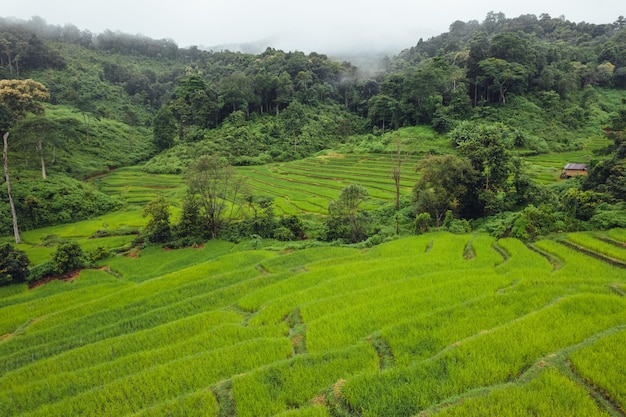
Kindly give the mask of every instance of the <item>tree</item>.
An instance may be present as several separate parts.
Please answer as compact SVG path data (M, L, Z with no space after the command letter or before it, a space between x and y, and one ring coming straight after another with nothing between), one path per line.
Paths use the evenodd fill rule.
M395 209L397 212L400 208L400 201L401 179L401 169L402 163L408 159L409 153L402 150L402 142L399 137L396 142L396 153L392 156L392 160L394 163L391 174L394 181L395 189Z
M188 237L194 237L198 238L202 237L202 218L200 212L200 205L198 197L188 192L183 199L182 212L179 222L176 226L175 231L178 238Z
M481 124L467 121L460 123L449 135L453 143L458 147L459 155L467 158L478 175L474 189L477 200L471 217L476 217L488 213L494 213L510 209L528 202L523 200L531 196L531 185L525 176L521 162L510 150L516 132L503 123Z
M201 128L206 128L217 124L220 112L223 106L223 102L211 86L201 77L197 75L192 75L180 81L179 85L174 92L173 97L169 104L172 113L179 125L179 139L183 140L186 129L190 126L197 126Z
M382 127L382 133L384 134L386 126L393 122L396 128L399 126L399 105L398 101L384 94L380 94L371 98L368 103L368 117L373 125Z
M172 112L168 106L162 106L154 117L153 126L153 142L159 152L168 149L173 146L177 130L176 121Z
M143 217L151 216L151 218L145 227L144 231L149 241L153 243L160 243L167 242L171 236L171 231L169 219L169 204L164 197L160 196L159 197L147 204L144 208Z
M22 251L15 248L10 243L5 243L0 246L0 285L24 282L28 276L29 272L28 266L29 264L29 260L26 254Z
M16 244L21 243L15 206L12 195L8 162L8 146L9 128L14 124L15 120L12 112L4 105L0 104L0 133L3 133L3 164L8 197L11 211L14 235L14 237Z
M69 241L59 244L56 250L52 255L52 267L54 272L58 274L62 274L79 269L84 267L87 263L83 250L78 243Z
M490 89L498 92L500 101L506 105L506 99L505 95L507 91L515 87L520 86L526 81L528 74L526 68L521 64L514 62L509 62L505 60L497 58L489 58L480 62L479 65L490 82Z
M188 169L187 175L188 193L198 196L200 206L202 209L201 213L205 226L210 230L212 238L217 238L220 229L227 218L231 219L238 213L235 209L239 204L240 193L243 183L242 177L236 175L234 169L228 164L216 156L202 156L193 162Z
M355 243L366 239L368 235L369 224L370 222L366 212L360 210L360 205L367 200L369 193L363 186L356 184L352 184L345 187L342 191L338 199L330 202L328 208L329 216L326 222L326 236L327 240L346 239L351 243Z
M8 147L9 129L13 123L14 118L21 119L29 112L36 114L42 114L44 110L41 101L49 99L49 93L43 84L34 81L30 79L24 80L0 80L0 127L3 134L3 163L8 195L12 213L14 236L16 243L21 243L18 226L17 217L14 204L11 193L10 178L8 160Z
M286 132L291 134L293 138L294 154L298 153L297 152L298 139L302 133L304 127L307 123L308 119L305 106L297 100L293 100L282 113L280 117L283 122Z
M44 85L31 79L24 80L0 80L0 102L8 107L18 119L25 117L27 113L39 114L43 114L44 110L42 102L49 99L49 93Z
M54 138L58 135L52 134L61 129L61 125L56 121L47 119L44 117L28 117L21 123L16 130L20 138L19 144L22 149L34 150L40 161L42 180L47 178L44 154L44 139L48 138L48 142L52 142L53 149L57 144Z
M249 209L252 213L250 232L252 234L258 235L263 238L273 237L276 226L275 214L273 204L273 197L269 196L260 196L248 195L245 199Z
M471 205L472 195L478 175L472 166L469 160L453 155L444 155L442 156L432 156L423 160L420 164L421 177L414 187L413 192L413 197L416 213L428 213L430 217L435 219L435 226L439 227L445 214L449 210L458 215L464 214L466 207Z
M276 96L275 100L276 108L276 113L278 116L280 108L288 105L293 99L295 92L293 83L291 78L287 72L282 72L278 77L276 81Z

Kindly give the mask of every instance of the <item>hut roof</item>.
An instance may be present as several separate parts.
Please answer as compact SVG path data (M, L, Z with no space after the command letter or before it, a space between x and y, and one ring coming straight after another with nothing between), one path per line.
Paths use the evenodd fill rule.
M564 169L569 170L587 170L587 164L579 163L568 163L564 168Z

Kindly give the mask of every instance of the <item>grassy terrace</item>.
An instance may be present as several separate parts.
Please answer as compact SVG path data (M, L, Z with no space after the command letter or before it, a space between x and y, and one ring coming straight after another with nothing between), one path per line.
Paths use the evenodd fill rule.
M246 176L248 186L256 193L274 196L277 207L287 214L293 214L301 212L326 213L329 201L337 198L343 188L350 184L355 183L365 186L369 191L372 205L378 202L391 202L395 197L395 185L390 173L394 164L390 156L372 155L354 155L330 154L287 163L248 167L239 167L238 171ZM404 195L409 194L418 177L415 169L419 161L419 157L411 157L402 164L401 193Z
M140 166L135 166L117 169L112 171L108 174L94 178L92 181L97 188L101 191L119 198L130 204L143 205L154 199L158 195L162 195L171 200L179 199L182 194L183 180L180 175L166 174L148 174L142 171Z
M568 163L589 163L594 156L592 151L604 148L612 142L603 137L593 137L582 142L580 150L561 152L554 152L532 156L527 156L522 158L527 162L527 168L531 177L536 181L543 184L549 184L558 181L563 168Z
M71 282L55 281L29 291L25 286L0 288L0 414L4 416L106 415L127 416L192 415L203 416L305 416L524 415L534 412L544 415L620 415L626 407L623 378L626 372L624 359L626 270L599 257L610 244L620 255L624 249L591 233L570 234L562 241L544 240L534 243L544 256L511 238L496 241L490 236L437 233L395 240L365 251L348 248L322 247L292 252L248 251L242 246L213 240L203 247L170 251L154 248L143 250L137 258L116 257L105 262L115 275L102 270L85 270ZM618 243L625 231L617 229L605 234ZM55 230L60 235L77 234L69 227ZM96 221L80 230L99 226ZM580 250L566 242L575 241Z

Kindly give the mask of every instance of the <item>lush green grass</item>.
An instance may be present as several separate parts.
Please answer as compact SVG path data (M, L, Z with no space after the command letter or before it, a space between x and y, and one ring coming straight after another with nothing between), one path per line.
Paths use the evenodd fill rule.
M591 381L601 392L606 393L607 397L612 399L621 410L626 410L626 355L623 347L626 342L626 330L622 331L599 340L592 345L573 354L571 358L573 367L588 381Z
M71 282L55 281L31 290L21 285L0 289L0 408L3 416L107 415L370 416L412 416L420 413L449 415L482 414L603 415L623 405L622 359L626 304L618 291L626 285L626 271L550 239L534 244L544 255L531 250L517 239L495 240L490 236L436 233L395 240L367 250L326 246L290 252L250 251L226 242L212 241L200 248L167 251L148 247L135 257L118 256L102 262L113 271L85 270ZM75 236L102 225L104 217L75 230L68 226L31 234L31 242L38 242L52 231L59 236ZM596 403L599 389L609 400ZM121 219L110 218L111 225L123 225ZM600 371L613 365L614 372Z
M462 416L522 416L526 415L547 416L608 416L609 414L599 409L592 399L584 389L554 369L547 368L537 377L526 384L506 384L491 391L480 391L468 398L459 399L458 404L453 403L452 406L439 412L435 412L431 415L443 417ZM555 397L562 401L554 401Z

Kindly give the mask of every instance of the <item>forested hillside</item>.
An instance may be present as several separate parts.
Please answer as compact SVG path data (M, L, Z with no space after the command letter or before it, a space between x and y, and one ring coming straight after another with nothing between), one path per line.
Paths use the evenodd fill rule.
M453 143L449 152L470 163L469 172L452 158L442 162L466 179L465 191L456 190L453 206L416 192L405 221L411 222L421 212L429 213L434 226L448 210L457 218L473 219L523 209L529 205L553 204L562 197L558 190L549 197L536 191L519 157L582 149L590 138L604 137L608 131L613 145L586 162L592 165L589 181L574 184L584 201L612 204L624 199L622 133L626 115L626 22L623 17L606 24L575 23L546 15L509 18L500 13L489 13L484 21L454 22L448 31L382 60L378 73L365 72L347 62L338 62L320 53L286 52L269 47L259 55L178 47L174 42L108 31L97 35L70 25L53 27L38 17L26 22L7 19L0 20L0 80L36 80L50 93L42 112L24 112L10 126L9 159L17 210L25 229L75 219L111 209L116 203L93 204L94 211L58 217L49 201L58 197L36 191L46 173L56 174L45 181L58 181L61 174L80 180L143 161L148 173L183 173L191 162L203 155L216 155L231 166L255 165L300 159L326 149L394 154L389 132L417 125L428 126ZM10 231L9 204L3 192L0 228L7 235ZM410 148L434 135L404 139L398 146ZM423 189L436 189L437 184L423 182Z

